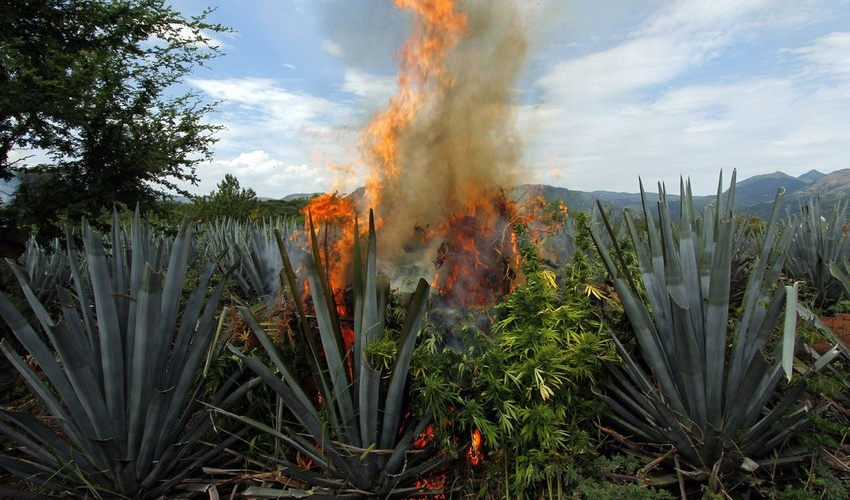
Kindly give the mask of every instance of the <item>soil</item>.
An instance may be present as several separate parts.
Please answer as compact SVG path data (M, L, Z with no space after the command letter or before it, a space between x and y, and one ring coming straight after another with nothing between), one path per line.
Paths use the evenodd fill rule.
M846 346L850 347L850 313L838 313L833 316L825 317L821 317L820 321L832 331ZM831 345L827 345L829 342L818 342L813 346L820 352L825 352Z

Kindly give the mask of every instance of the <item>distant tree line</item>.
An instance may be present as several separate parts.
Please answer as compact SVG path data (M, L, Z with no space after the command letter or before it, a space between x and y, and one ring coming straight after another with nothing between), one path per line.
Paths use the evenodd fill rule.
M154 215L155 219L161 224L175 227L184 216L201 223L223 218L233 218L243 221L260 221L264 219L291 217L303 222L302 211L309 201L309 198L300 198L289 200L260 200L253 189L241 187L237 178L231 174L226 174L222 181L217 184L217 188L207 195L192 197L190 202L174 201L160 201Z

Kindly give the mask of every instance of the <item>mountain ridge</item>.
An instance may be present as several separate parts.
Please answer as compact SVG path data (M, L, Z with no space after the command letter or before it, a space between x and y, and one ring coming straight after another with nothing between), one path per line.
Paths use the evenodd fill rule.
M740 213L762 217L769 217L775 197L780 189L784 189L784 208L792 209L801 204L807 204L813 199L818 198L822 208L829 209L850 196L850 168L824 174L816 170L811 170L797 177L786 174L780 171L755 176L736 182L735 189L735 210ZM640 194L604 191L578 191L560 187L540 184L524 184L513 189L514 195L519 198L534 196L541 196L551 202L562 202L572 210L585 211L592 211L597 199L606 209L619 210L642 211ZM694 196L694 203L697 209L714 202L716 195ZM678 202L679 195L668 192L667 197L670 203ZM654 201L656 195L648 192ZM728 195L728 187L722 194Z

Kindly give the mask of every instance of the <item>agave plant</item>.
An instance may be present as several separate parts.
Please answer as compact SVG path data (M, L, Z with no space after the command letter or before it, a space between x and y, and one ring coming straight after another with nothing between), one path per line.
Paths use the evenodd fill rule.
M429 494L414 483L448 460L436 454L433 442L423 449L414 449L414 443L432 419L430 414L416 416L410 409L406 387L411 357L426 308L429 284L421 278L407 308L406 318L397 337L385 335L385 316L390 290L389 280L376 274L376 237L371 212L365 266L358 237L354 243L353 323L354 337L348 352L328 277L321 269L318 240L312 230L312 255L304 255L303 259L315 311L315 324L309 321L302 303L297 305L302 339L309 347L309 366L319 396L314 398L255 319L248 308L241 309L273 366L268 367L260 357L242 352L230 345L231 350L264 381L286 406L295 422L278 426L231 413L227 414L258 429L312 462L312 469L300 466L292 455L269 456L286 475L311 487L312 498L402 498ZM389 339L394 348L393 360L382 367L376 363L372 347ZM293 488L259 491L249 488L245 495L272 495L276 498L302 497L306 492ZM296 298L301 295L289 257L279 237L288 285Z
M832 347L821 359L842 355L845 362L850 361L850 347L834 332L821 321L816 314L802 304L798 304L797 309L800 317L816 328ZM844 289L847 294L850 295L850 260L846 260L840 265L836 262L830 262L829 267L831 273ZM845 385L850 389L850 380L846 380ZM819 356L816 352L811 354Z
M24 253L20 256L19 261L37 298L43 303L49 303L57 285L65 285L70 279L70 272L66 253L62 251L60 242L58 238L52 239L47 247L39 245L34 236L27 241Z
M294 219L283 219L276 222L263 220L262 224L251 222L244 222L231 218L218 219L209 224L204 233L204 239L210 258L217 261L221 272L232 268L232 274L244 297L252 301L263 301L269 306L281 290L281 283L278 276L282 268L282 264L274 231L281 231L287 236L296 235L298 229ZM289 244L289 237L284 237L284 241ZM295 245L290 244L290 251L294 249Z
M632 216L626 212L626 219L637 254L642 277L642 288L629 277L616 244L613 257L605 247L596 228L592 234L630 321L639 346L639 357L627 351L619 339L615 339L624 365L610 367L615 378L604 397L612 411L611 419L639 441L673 446L679 456L718 491L721 476L742 467L752 468L782 448L797 429L806 424L805 406L799 399L805 388L801 380L788 384L784 378L790 374L781 354L766 353L777 329L785 322L784 359L790 360L796 311L791 303L791 314L783 313L787 293L778 280L793 230L787 225L783 226L778 215L783 193L778 193L759 253L751 267L738 315L730 315L730 287L734 249L735 222L733 217L735 174L723 209L721 183L718 187L715 205L706 207L700 217L694 210L689 182L681 184L681 223L672 222L663 186L659 186L658 216L661 222L656 226L643 185L641 189L646 227L643 234L637 230Z
M793 279L804 281L811 296L811 301L814 308L823 310L841 300L850 296L830 270L830 264L845 262L850 258L850 240L847 233L847 201L837 204L834 212L828 219L822 216L819 199L811 199L807 205L801 205L800 221L795 227L795 234L790 246L786 266L786 273Z
M149 242L137 212L129 237L114 225L108 253L102 237L82 221L83 266L69 238L67 256L74 289L56 288L62 316L54 319L36 296L21 268L8 261L45 336L41 336L0 292L0 313L36 366L32 366L4 339L0 348L21 375L44 411L45 418L33 414L7 410L0 411L0 431L20 447L0 454L0 466L46 489L91 498L157 498L217 454L236 437L223 439L215 446L201 445L213 425L210 418L199 418L197 396L202 389L197 374L215 334L217 304L223 287L217 286L205 300L213 268L209 265L197 289L182 304L182 295L192 234L184 219L164 267L151 262ZM231 387L226 383L212 401L222 406L240 396L239 390L224 398Z

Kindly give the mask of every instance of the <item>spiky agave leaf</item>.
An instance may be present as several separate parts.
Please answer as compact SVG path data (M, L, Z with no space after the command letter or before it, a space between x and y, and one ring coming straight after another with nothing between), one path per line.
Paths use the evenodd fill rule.
M215 317L221 284L205 299L213 269L210 264L196 289L181 308L184 281L192 234L185 219L169 252L165 254L150 246L137 215L129 237L114 225L108 252L100 236L83 223L84 267L70 241L67 248L75 290L57 289L62 318L52 318L15 264L9 262L46 337L46 342L0 293L0 314L45 376L40 377L5 340L0 347L22 376L59 430L40 424L31 416L2 412L2 432L21 444L24 457L3 454L0 462L10 470L28 474L27 479L49 488L68 489L100 495L155 499L231 441L225 438L218 447L201 446L199 442L212 427L208 418L190 419L198 411L198 368L202 365L216 325ZM228 383L214 399L224 406Z
M814 309L825 309L839 301L850 296L850 291L846 290L830 270L830 264L850 261L850 238L847 233L847 218L848 200L836 204L834 212L825 217L821 210L819 198L813 198L805 204L801 201L800 207L799 222L789 214L788 219L795 219L794 234L785 264L786 273L793 279L804 281Z
M694 209L689 183L681 183L681 221L677 224L672 221L664 187L660 186L656 222L646 194L641 187L646 227L642 232L627 211L626 221L637 255L642 278L642 291L630 280L618 247L611 256L598 230L592 231L593 239L612 278L640 346L641 363L616 340L624 364L612 367L614 381L604 396L612 410L612 419L643 441L672 445L692 466L710 474L722 459L736 465L746 457L759 459L776 450L791 433L805 423L804 406L797 401L804 387L800 381L783 388L780 358L769 362L763 353L771 336L782 321L786 295L783 287L776 287L792 231L782 226L777 216L783 193L778 193L760 253L751 269L743 299L741 317L736 319L734 330L729 327L731 269L736 229L733 215L735 174L724 206L720 186L714 206L708 205L700 217ZM782 394L776 401L774 397L777 390Z
M394 363L389 370L382 371L370 364L365 352L371 342L380 338L383 333L389 283L377 274L375 222L370 212L369 232L364 253L358 236L354 245L354 294L355 310L353 351L347 354L328 277L320 268L318 256L321 248L312 232L313 255L305 254L302 259L312 295L318 332L312 330L306 320L302 304L298 304L301 332L310 347L310 367L321 396L315 403L283 360L277 349L246 307L242 312L272 362L273 368L265 365L259 358L230 347L285 403L298 424L278 430L255 419L230 414L234 418L251 425L313 460L319 471L306 470L284 457L271 457L292 477L316 487L314 494L337 498L363 498L369 496L384 498L404 498L419 491L412 483L445 462L446 458L435 454L433 446L413 451L413 443L430 422L430 414L417 418L409 410L406 386L413 349L426 308L429 286L423 278L409 302L405 322L399 335ZM284 253L283 260L287 283L292 288L297 281L288 255ZM281 498L297 496L295 491L275 490ZM310 338L317 333L321 344L321 348ZM292 289L294 298L299 296L299 289Z
M67 255L63 252L58 238L52 239L47 247L39 245L35 238L31 237L27 242L24 253L20 256L19 260L27 277L31 287L41 303L50 304L57 285L65 286L70 278Z
M201 236L208 258L217 262L219 270L223 272L232 269L232 274L245 299L252 303L260 301L270 306L282 287L279 277L282 265L277 245L292 246L285 243L289 238L297 235L299 228L293 219L265 220L260 223L249 221L242 221L232 218L221 218L207 224ZM278 242L276 234L282 235Z

